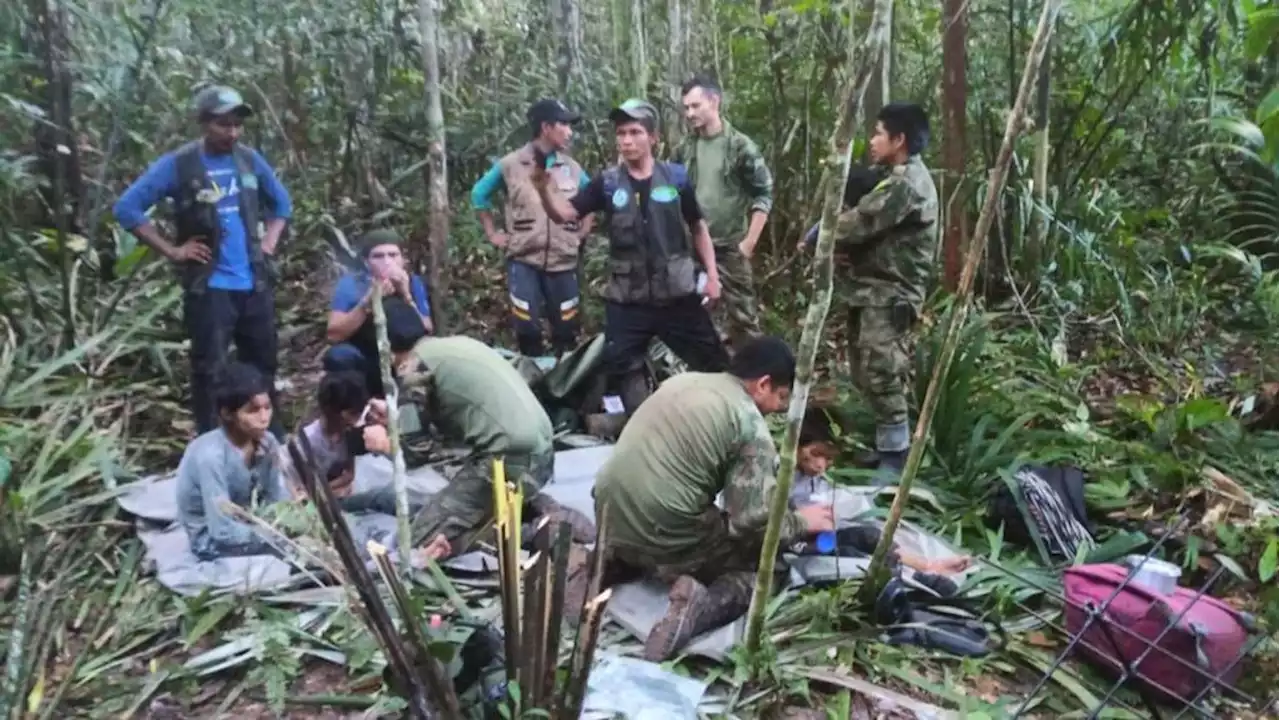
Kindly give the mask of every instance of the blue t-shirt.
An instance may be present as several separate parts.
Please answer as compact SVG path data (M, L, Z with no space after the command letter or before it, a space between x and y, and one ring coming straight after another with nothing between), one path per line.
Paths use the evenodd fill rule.
M212 185L222 193L217 205L221 234L221 245L216 259L217 263L209 279L209 288L227 290L251 290L254 284L245 226L240 216L239 195L243 181L238 175L233 153L212 155L202 150L201 157ZM174 197L178 190L177 152L170 152L159 158L120 197L114 208L115 217L125 229L131 230L147 222L147 212L162 199ZM263 157L252 150L254 177L264 199L263 218L287 218L291 217L291 200L287 192Z
M332 310L340 312L349 312L355 308L371 287L371 280L368 273L349 273L342 276L335 287L331 306ZM420 276L416 275L410 275L410 289L417 311L424 317L430 317L430 308L425 285Z

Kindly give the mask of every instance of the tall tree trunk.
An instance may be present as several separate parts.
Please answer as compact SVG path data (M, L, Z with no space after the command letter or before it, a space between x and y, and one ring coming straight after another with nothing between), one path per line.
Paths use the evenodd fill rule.
M446 141L440 83L439 48L439 29L437 0L419 0L420 25L422 36L422 46L427 139L428 140L426 173L428 209L428 271L430 300L437 332L443 333L448 322L443 305L444 298L448 297L448 276L444 271L448 263L448 250L447 245L450 223L448 197Z
M667 152L671 152L679 140L681 129L680 121L682 102L680 88L686 77L686 51L684 21L684 0L667 0L669 47L667 62L667 79L666 106L664 110L666 127L664 135Z
M582 38L581 11L577 0L552 0L552 15L557 41L557 77L560 98L564 101L568 98L573 78L580 76L580 66Z
M1023 123L1032 88L1045 53L1062 0L1046 0L1026 61L1014 103L1007 120L1003 141L988 183L987 192L973 235L973 240L967 248L953 306L939 354L934 360L933 371L913 434L911 446L894 501L890 509L878 544L873 554L862 589L864 603L872 603L888 579L888 568L885 561L925 450L926 439L944 379L948 373L969 308L977 266L982 256L988 234L999 211L1000 200L1007 177L1017 138L1023 129Z
M779 545L780 526L786 513L793 480L799 432L806 410L816 355L831 302L833 273L834 226L839 215L848 174L852 139L857 127L856 120L877 59L887 43L893 0L875 0L874 11L866 37L854 58L846 93L830 143L830 154L827 164L833 179L827 183L814 264L814 289L803 327L797 358L797 371L791 397L776 484L772 495L769 522L765 533L748 622L746 641L748 655L756 662L764 623L764 612L772 595L773 573ZM857 0L850 0L850 16L855 12Z
M967 224L967 198L964 181L966 165L967 48L968 0L945 0L942 56L943 76L942 101L943 125L942 150L943 180L941 196L944 203L946 223L943 236L944 287L949 291L955 291L960 276Z
M44 193L48 224L55 227L61 279L62 347L67 350L75 344L74 274L72 270L76 260L72 248L68 247L71 235L80 232L84 191L79 152L79 144L72 117L72 100L73 79L68 64L70 45L66 25L66 12L59 0L33 0L31 9L36 28L35 36L41 51L38 56L43 60L47 111L50 122L37 125L35 135L44 172L50 181Z
M1044 60L1039 71L1035 112L1036 127L1034 139L1033 190L1036 206L1033 210L1032 221L1033 230L1027 250L1029 267L1039 268L1039 259L1043 254L1043 246L1047 235L1048 219L1042 215L1047 199L1048 168L1050 149L1049 142L1051 79L1053 52L1053 44L1050 39Z
M630 22L629 47L632 71L633 91L637 97L646 97L649 79L648 74L648 63L645 50L646 36L644 29L645 16L644 11L644 0L630 0L629 10L630 14Z
M863 104L863 123L868 138L873 134L877 123L877 117L882 108L891 102L892 94L892 77L893 19L891 10L887 40L882 50L877 57ZM869 144L864 148L863 162L869 161Z

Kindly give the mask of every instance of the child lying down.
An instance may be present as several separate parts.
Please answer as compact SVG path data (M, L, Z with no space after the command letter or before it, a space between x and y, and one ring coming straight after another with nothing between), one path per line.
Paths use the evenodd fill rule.
M831 501L834 488L824 477L838 451L822 413L811 413L802 426L796 457L796 472L790 496L790 505L794 508ZM962 556L932 560L905 550L895 544L890 548L888 562L895 571L904 566L915 570L915 581L944 597L954 595L957 590L956 582L945 576L961 572L970 565L970 557ZM835 554L844 557L871 557L881 537L881 530L873 523L859 523L836 531ZM798 544L792 549L799 555L823 554L816 548L816 537Z

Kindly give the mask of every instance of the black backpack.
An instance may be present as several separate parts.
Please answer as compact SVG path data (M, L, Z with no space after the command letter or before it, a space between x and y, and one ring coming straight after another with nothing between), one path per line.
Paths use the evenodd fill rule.
M1096 547L1092 526L1087 515L1084 497L1085 474L1079 468L1071 467L1026 466L1005 478L992 497L988 512L988 522L995 526L1004 525L1005 539L1024 546L1033 545L1039 550L1046 565L1075 559L1083 546L1086 553Z

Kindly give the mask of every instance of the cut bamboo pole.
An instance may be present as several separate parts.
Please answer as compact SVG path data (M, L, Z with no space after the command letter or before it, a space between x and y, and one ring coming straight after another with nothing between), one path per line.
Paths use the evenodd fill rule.
M384 309L381 283L374 280L372 304L382 383L387 410L387 430L393 470L393 485L395 497L398 536L399 562L402 574L407 578L412 571L411 554L412 550L411 523L407 484L407 472L400 444L400 429L398 399L398 389L392 370L392 352L388 338L386 314Z
M556 717L562 720L576 719L580 716L596 647L604 617L604 612L612 593L611 587L587 603L580 628L577 645Z
M923 457L925 442L938 401L942 383L950 367L971 302L972 288L979 261L984 252L987 236L994 221L1018 136L1025 129L1024 122L1028 102L1036 82L1038 70L1044 58L1062 0L1046 0L1032 44L1027 56L1022 77L1013 107L1008 116L1004 136L995 165L991 172L986 196L971 240L966 250L965 260L953 307L939 355L934 361L933 371L913 434L911 447L892 506L889 512L878 544L873 554L862 590L864 603L871 603L889 578L885 560L909 496L911 487Z
M803 328L797 358L797 365L768 524L765 531L746 632L746 647L749 658L757 658L764 624L764 614L772 594L773 574L779 546L782 521L788 511L788 501L793 480L799 433L805 414L816 355L831 302L833 279L834 230L844 195L853 136L863 98L876 64L888 39L893 0L875 0L870 27L856 57L857 61L850 74L850 82L830 144L829 168L837 179L827 185L814 264L814 287ZM850 16L855 18L856 0L850 0Z

